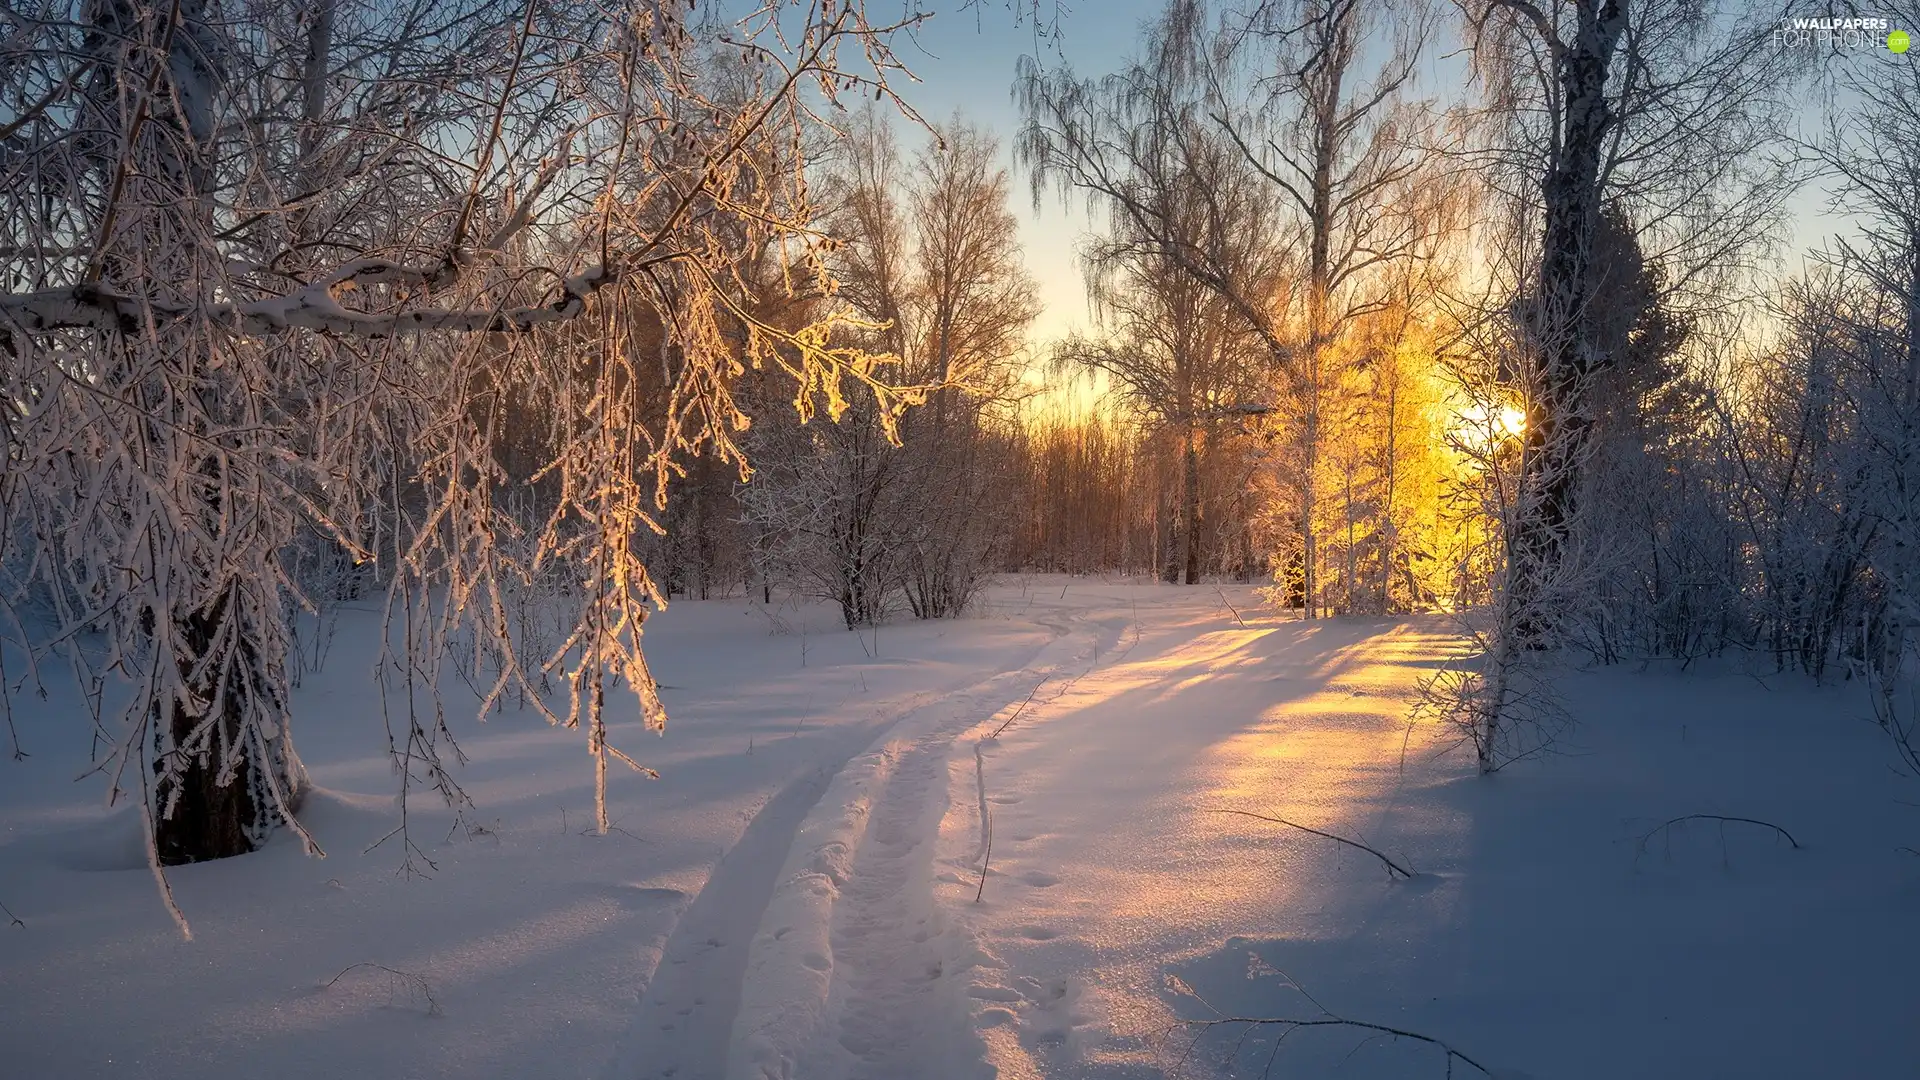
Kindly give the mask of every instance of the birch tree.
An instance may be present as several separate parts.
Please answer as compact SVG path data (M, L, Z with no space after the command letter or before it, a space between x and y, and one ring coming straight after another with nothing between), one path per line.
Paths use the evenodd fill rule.
M1322 529L1350 524L1329 519L1320 506L1325 483L1344 493L1350 476L1323 476L1324 421L1342 387L1355 379L1343 340L1361 320L1389 306L1392 271L1421 253L1423 239L1446 217L1429 193L1443 181L1424 146L1430 125L1426 105L1412 99L1412 85L1434 23L1426 7L1417 3L1369 5L1349 0L1266 0L1243 12L1227 10L1217 31L1209 34L1196 5L1183 32L1211 41L1207 109L1213 122L1273 190L1297 254L1299 287L1291 308L1278 311L1276 329L1296 343L1278 366L1298 460L1298 491L1304 596L1309 617L1330 602L1322 590ZM1363 48L1370 43L1385 46L1385 60L1363 62Z
M1026 332L1039 313L1035 283L1025 270L1001 147L988 133L956 119L933 129L938 140L918 157L907 211L914 244L917 340L909 351L909 369L922 381L937 385L926 408L908 416L904 425L918 507L913 512L918 528L908 586L908 603L919 618L948 617L965 610L984 581L1010 522L1003 509L1012 479L994 426L1019 392L1020 363L1026 356Z
M281 553L300 530L319 529L357 558L383 565L396 629L384 669L394 681L393 751L404 772L456 802L435 658L461 625L506 637L502 598L513 579L561 562L588 598L557 650L534 671L509 659L484 702L545 672L561 673L568 701L544 712L557 723L586 726L597 772L626 755L606 740L607 679L617 675L636 691L649 727L665 720L640 650L640 627L657 592L635 552L689 454L744 468L733 388L750 367L783 372L802 415L843 412L857 383L888 425L914 393L890 388L881 358L834 342L834 315L794 331L755 317L735 262L746 243L770 243L782 252L790 286L827 280L826 237L810 218L806 154L839 94L888 96L890 26L870 23L859 3L769 4L730 26L693 25L681 9L648 1L594 8L542 3L260 5L228 12L199 2L45 0L36 11L10 13L0 45L0 342L7 404L0 495L11 523L6 631L41 670L57 654L93 703L112 800L130 796L146 816L153 867L246 852L279 823L294 827L302 781L290 734ZM501 511L497 428L477 421L489 399L527 386L559 406L535 464L556 490L550 513L529 528ZM52 626L22 605L47 596ZM110 679L130 680L130 693L101 694ZM503 541L520 530L522 560Z
M1321 457L1326 396L1342 375L1325 370L1347 325L1385 304L1376 283L1393 264L1412 257L1429 223L1410 196L1427 160L1417 144L1418 110L1407 99L1425 22L1416 9L1376 9L1353 3L1264 3L1214 16L1198 0L1173 0L1153 26L1142 58L1099 84L1079 81L1064 67L1050 72L1029 64L1019 83L1028 126L1021 145L1037 180L1088 193L1112 210L1116 231L1150 239L1161 257L1219 297L1229 318L1266 348L1265 366L1286 404L1273 415L1295 450L1289 471L1296 494L1304 615L1321 611ZM1149 195L1182 174L1207 177L1187 193L1202 229L1185 229ZM1377 33L1391 37L1393 58L1365 77L1358 68L1362 44ZM1252 182L1224 183L1237 166ZM1252 230L1265 250L1243 238Z
M878 413L857 405L837 431L776 432L761 477L744 492L749 514L780 549L768 548L768 563L801 592L840 603L848 629L880 621L900 601L922 618L957 616L983 581L1009 522L999 511L1011 483L993 413L1015 394L1027 327L1038 314L1033 284L1023 268L998 145L984 132L959 120L929 126L930 143L910 158L900 152L894 129L870 109L855 117L852 137L825 196L844 242L834 258L837 295L870 324L858 332L864 345L898 356L904 378L933 387L927 406L904 418L895 441Z
M1523 338L1510 379L1525 414L1528 477L1514 529L1520 634L1545 641L1553 632L1551 612L1566 605L1545 594L1571 530L1593 431L1591 389L1598 374L1614 362L1601 327L1608 267L1596 261L1596 236L1605 214L1617 214L1646 260L1664 267L1660 303L1683 312L1692 306L1711 307L1738 288L1794 180L1794 171L1765 148L1779 145L1779 93L1789 59L1765 40L1771 26L1746 9L1697 0L1563 0L1537 5L1526 0L1457 0L1482 99L1462 117L1485 139L1475 165L1515 215L1497 246L1496 289L1510 290L1488 309L1518 322Z

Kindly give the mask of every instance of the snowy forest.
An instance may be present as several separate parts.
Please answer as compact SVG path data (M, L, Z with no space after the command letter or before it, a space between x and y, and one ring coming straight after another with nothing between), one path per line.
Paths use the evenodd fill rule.
M590 1076L616 1080L980 1080L984 1078L1908 1076L1920 1061L1920 237L1920 5L1735 0L8 0L0 5L0 720L0 1075L27 1077Z

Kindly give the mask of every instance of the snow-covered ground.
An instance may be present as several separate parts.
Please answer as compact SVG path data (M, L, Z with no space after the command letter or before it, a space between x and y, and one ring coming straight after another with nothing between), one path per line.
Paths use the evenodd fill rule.
M397 838L365 852L397 823L381 713L368 680L374 621L348 612L328 667L301 691L297 740L319 790L304 813L329 857L308 859L288 840L248 858L176 869L170 879L197 936L183 942L155 897L126 816L98 809L99 781L71 782L91 736L59 693L19 717L30 760L0 764L0 898L26 926L0 928L0 1077L332 1077L880 1078L1262 1076L1446 1076L1446 1054L1434 1044L1357 1027L1187 1023L1235 1017L1354 1020L1439 1039L1500 1076L1914 1076L1920 879L1920 784L1897 775L1856 691L1734 674L1577 672L1562 683L1581 725L1559 754L1484 779L1435 732L1407 729L1407 696L1453 646L1438 621L1299 623L1260 612L1251 590L1057 578L1010 580L971 619L847 634L827 608L787 609L787 635L744 601L679 602L649 626L649 648L674 724L660 740L620 723L613 738L663 776L613 776L613 834L594 838L585 739L520 715L460 721L479 828L461 828L422 798L409 825L436 868L407 877ZM1417 872L1393 881L1375 856L1279 824L1224 811L1251 811L1359 840ZM1749 817L1784 826L1799 849L1759 825L1698 820L1641 837L1689 813Z

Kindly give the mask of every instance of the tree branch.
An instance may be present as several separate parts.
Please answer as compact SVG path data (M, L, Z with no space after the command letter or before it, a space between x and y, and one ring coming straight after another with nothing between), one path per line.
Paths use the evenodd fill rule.
M1236 809L1203 808L1203 812L1241 815L1282 825L1325 838L1370 854L1381 861L1388 870L1390 879L1396 874L1409 880L1416 876L1415 872L1397 863L1377 850L1365 844L1277 817Z

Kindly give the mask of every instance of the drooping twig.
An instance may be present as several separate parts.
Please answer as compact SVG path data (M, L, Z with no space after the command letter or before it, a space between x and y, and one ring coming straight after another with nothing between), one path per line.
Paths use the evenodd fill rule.
M1744 817L1698 813L1679 816L1668 820L1639 837L1636 846L1636 859L1645 853L1650 840L1673 826L1694 820L1708 820L1721 822L1723 830L1726 823L1744 823L1772 830L1780 837L1786 839L1792 848L1797 849L1801 847L1787 830L1770 822Z
M4 903L0 903L0 912L4 912L10 921L11 925L24 928L26 924L9 909Z
M989 809L984 819L985 841L985 852L982 863L980 879L976 894L975 902L979 903L983 901L985 883L989 872L991 856L992 826L991 812Z
M1234 616L1236 620L1243 629L1248 627L1238 611L1225 596L1223 589L1216 585L1216 592L1223 603Z
M1337 835L1273 816L1235 809L1203 808L1203 812L1235 814L1282 825L1337 842L1372 855L1381 861L1388 871L1390 878L1396 874L1409 880L1416 876L1414 872L1394 861L1379 851L1365 844Z
M979 903L983 901L985 883L990 865L992 831L991 810L987 801L984 771L983 742L978 740L975 744L977 790L982 821L984 848L979 885L976 892L975 902Z
M1213 1014L1215 1018L1180 1021L1188 1027L1205 1029L1225 1025L1245 1025L1242 1038L1255 1027L1265 1026L1281 1028L1268 1063L1269 1072L1281 1043L1295 1031L1303 1028L1334 1027L1354 1028L1392 1037L1405 1038L1433 1045L1443 1051L1447 1077L1451 1080L1455 1059L1490 1077L1494 1075L1487 1067L1443 1040L1421 1033L1368 1021L1354 1020L1336 1015L1294 978L1283 971L1270 969L1321 1012L1318 1017L1304 1019L1281 1017L1246 1017L1226 1014L1182 979L1170 977L1169 982L1172 988L1191 997ZM1197 1040L1187 1049L1190 1054Z
M345 976L359 969L366 969L384 972L390 976L390 983L396 981L410 986L418 991L427 1004L427 1014L431 1016L441 1016L441 1009L426 978L421 974L392 968L382 964L367 962L361 962L346 967L323 985L323 989L330 989Z

